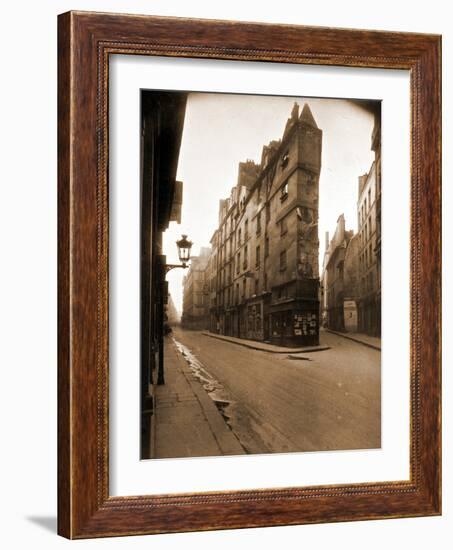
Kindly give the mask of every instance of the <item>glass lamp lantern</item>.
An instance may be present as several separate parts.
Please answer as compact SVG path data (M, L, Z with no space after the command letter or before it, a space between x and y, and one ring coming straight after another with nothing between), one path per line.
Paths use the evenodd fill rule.
M185 267L190 259L191 248L193 243L187 239L187 235L182 235L182 238L176 242L177 247L178 249L178 253L179 259Z

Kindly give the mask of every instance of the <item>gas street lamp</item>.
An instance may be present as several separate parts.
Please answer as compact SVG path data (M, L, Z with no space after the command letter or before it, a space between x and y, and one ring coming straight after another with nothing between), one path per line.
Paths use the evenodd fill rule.
M177 268L182 268L184 269L189 267L188 264L190 257L191 249L193 244L189 239L188 241L187 235L182 235L182 238L176 242L178 250L178 254L181 264L165 264L165 269L166 273L172 269Z
M184 267L186 267L187 262L190 260L190 254L193 243L187 239L187 235L182 235L182 238L176 242L178 250L178 256Z
M157 383L160 385L165 383L164 376L164 364L163 360L164 346L164 324L165 306L168 301L168 283L166 280L166 274L171 270L177 268L181 268L185 269L189 267L188 263L190 260L191 249L193 244L187 237L187 235L182 235L182 238L177 241L176 242L180 264L167 264L165 255L160 256L161 268L160 294L159 321L159 334L158 338L159 342L158 377Z

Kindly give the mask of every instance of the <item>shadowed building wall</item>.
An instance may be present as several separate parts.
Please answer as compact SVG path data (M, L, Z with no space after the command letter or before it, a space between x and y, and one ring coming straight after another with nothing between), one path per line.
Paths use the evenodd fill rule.
M152 455L151 442L151 426L154 407L154 383L164 383L163 362L163 345L166 290L164 265L165 257L162 252L162 236L171 221L179 222L182 191L182 183L175 180L184 123L187 93L143 91L141 95L141 221L140 261L141 345L141 458L148 458Z

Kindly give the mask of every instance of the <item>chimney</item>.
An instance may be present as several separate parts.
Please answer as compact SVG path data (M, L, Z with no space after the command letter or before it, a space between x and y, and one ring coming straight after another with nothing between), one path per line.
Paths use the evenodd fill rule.
M337 222L338 226L338 233L339 241L341 241L344 239L345 235L345 221L344 214L341 214L339 217Z

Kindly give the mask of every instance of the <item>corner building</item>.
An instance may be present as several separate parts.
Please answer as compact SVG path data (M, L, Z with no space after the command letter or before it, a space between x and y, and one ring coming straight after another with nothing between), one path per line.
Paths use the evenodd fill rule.
M237 184L232 190L229 198L219 202L219 225L212 236L209 266L210 330L217 333L255 340L268 341L276 345L292 347L317 344L319 340L319 278L318 257L319 253L318 224L319 180L321 165L322 131L318 128L308 105L304 105L301 115L296 102L287 123L282 138L263 147L260 165L249 160L239 164Z

